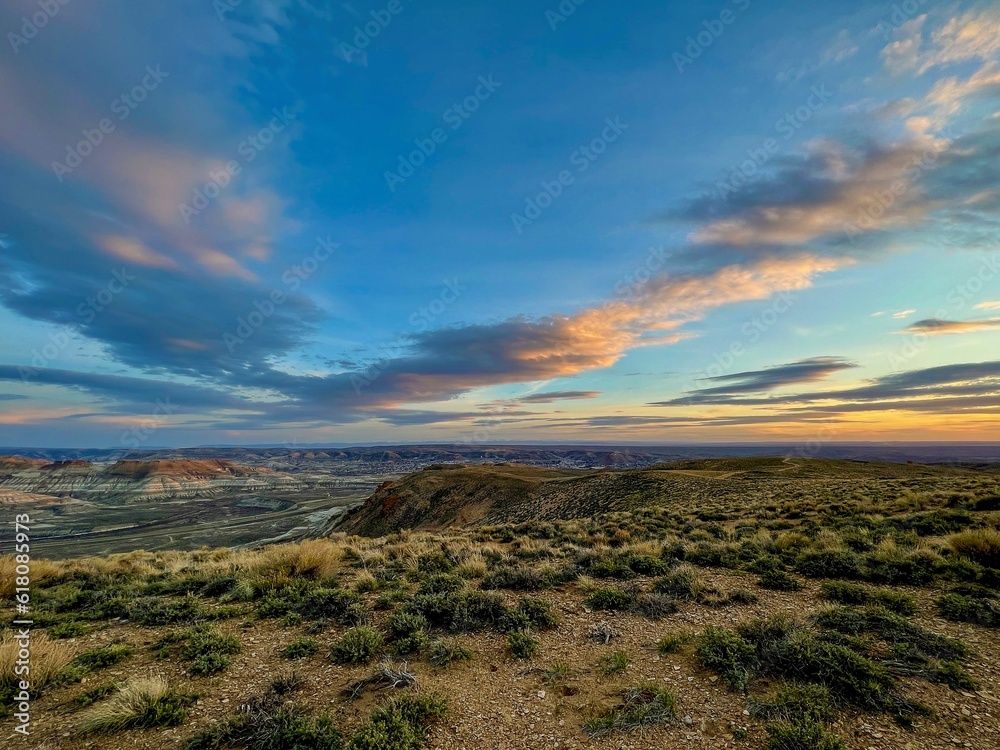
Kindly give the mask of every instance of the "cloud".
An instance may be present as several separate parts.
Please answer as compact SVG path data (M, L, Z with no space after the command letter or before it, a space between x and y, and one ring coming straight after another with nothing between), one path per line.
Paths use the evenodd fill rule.
M1000 310L1000 301L986 301L975 305L975 309L994 310Z
M894 319L904 319L908 317L917 311L913 309L907 309L899 311L893 313L891 317Z
M944 413L958 406L966 410L985 410L988 414L993 406L1000 405L1000 360L976 363L961 363L896 373L876 378L861 386L836 390L774 395L766 397L730 398L722 403L741 406L781 408L807 404L807 406L786 410L787 415L812 412L850 412L877 411L889 409L921 411L936 410ZM664 401L661 405L680 405Z
M819 381L839 372L857 367L855 363L839 357L816 357L757 370L722 375L701 379L704 381L721 384L716 386L688 392L679 398L650 404L656 406L671 406L695 404L724 404L737 400L741 394L766 392L791 385Z
M514 400L521 403L550 403L562 400L579 400L596 398L603 394L599 391L551 391L536 393L520 397Z
M918 321L901 332L906 333L922 333L934 335L957 334L1000 329L1000 318L977 321L954 321L931 318Z

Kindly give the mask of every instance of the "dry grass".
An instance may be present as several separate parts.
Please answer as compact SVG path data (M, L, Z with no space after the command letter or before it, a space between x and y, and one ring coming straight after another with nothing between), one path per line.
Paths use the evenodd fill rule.
M82 726L83 731L88 733L121 731L125 729L177 725L187 716L183 706L188 702L188 697L173 690L164 679L156 678L138 678L130 680L107 700L94 706L85 716Z
M953 550L983 564L994 566L1000 566L1000 531L992 528L981 528L977 529L971 529L949 536L947 542Z
M37 630L31 633L30 652L30 678L33 688L38 689L52 683L73 658L73 650L66 642L50 640L45 633ZM19 645L12 635L6 635L0 642L0 680L13 677L20 649Z

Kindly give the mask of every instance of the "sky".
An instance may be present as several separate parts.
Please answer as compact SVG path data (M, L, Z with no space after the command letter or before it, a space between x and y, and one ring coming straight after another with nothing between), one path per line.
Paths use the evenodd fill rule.
M1000 415L1000 7L996 2L728 0L615 4L594 0L433 1L189 0L153 4L110 0L4 0L0 19L0 446L121 447L398 442L563 442L652 443L997 440Z

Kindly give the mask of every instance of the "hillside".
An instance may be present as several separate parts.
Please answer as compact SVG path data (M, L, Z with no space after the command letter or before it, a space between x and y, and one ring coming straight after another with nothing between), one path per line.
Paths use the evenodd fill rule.
M261 467L239 465L227 460L121 460L106 466L79 459L48 462L17 457L1 457L0 462L0 493L19 493L23 496L72 498L94 502L134 502L170 498L211 497L226 491L239 490L251 491L269 488L294 488L299 482L289 476Z
M875 501L914 489L961 489L967 482L979 480L982 474L973 470L905 464L819 459L770 457L690 460L658 464L646 469L618 471L598 470L554 470L511 464L464 465L436 465L384 484L362 505L336 521L331 530L376 537L405 529L438 530L448 527L589 517L599 513L645 507L660 507L709 516L739 513L745 508L776 497L788 499L807 497L818 503L836 503L848 497L863 497Z
M918 466L778 458L670 463L639 471L552 470L512 465L434 467L383 485L348 522L366 533L399 529L386 537L342 534L253 550L205 549L189 552L142 552L63 561L31 560L33 747L72 750L259 750L296 748L326 750L535 750L677 750L694 747L740 750L884 750L1000 747L1000 481L995 473ZM9 636L0 641L0 715L9 723L17 642ZM0 556L4 623L11 623L15 559Z

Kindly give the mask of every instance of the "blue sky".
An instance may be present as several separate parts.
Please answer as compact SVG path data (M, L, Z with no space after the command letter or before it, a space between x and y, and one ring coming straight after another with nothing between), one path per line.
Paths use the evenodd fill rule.
M323 2L316 0L188 0L166 4L11 1L0 12L0 171L0 445L106 446L405 441L514 441L693 442L784 440L994 440L1000 399L1000 239L996 233L1000 198L1000 12L994 3L724 2L547 3Z

